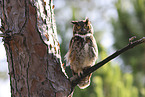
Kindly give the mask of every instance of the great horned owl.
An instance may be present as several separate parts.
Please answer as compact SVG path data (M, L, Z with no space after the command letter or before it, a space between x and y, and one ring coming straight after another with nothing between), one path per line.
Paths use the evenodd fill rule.
M73 74L73 75L78 74L79 77L80 75L83 71L83 70L88 68L94 65L96 60L98 56L98 51L95 39L93 36L93 28L88 18L84 19L86 20L76 21L72 21L73 27L73 36L70 42L69 46L69 50L65 56L66 62L67 60L67 66L69 63ZM90 85L90 81L91 73L90 75L81 80L78 85L81 89L83 89L89 86Z

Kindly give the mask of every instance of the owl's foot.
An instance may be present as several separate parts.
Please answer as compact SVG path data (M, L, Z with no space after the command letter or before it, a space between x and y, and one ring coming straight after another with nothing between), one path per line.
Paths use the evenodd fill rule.
M78 73L75 73L72 69L73 77L70 78L70 81L72 81L79 77L81 77L82 74L83 76L83 71L79 71Z
M80 77L82 74L83 76L83 71L78 71L77 73L72 70L73 77L74 75L78 75Z

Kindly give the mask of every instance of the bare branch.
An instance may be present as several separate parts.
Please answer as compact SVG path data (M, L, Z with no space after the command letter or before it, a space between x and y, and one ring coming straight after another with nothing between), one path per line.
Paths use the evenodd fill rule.
M142 38L133 42L131 40L130 43L128 45L121 49L116 51L116 52L106 58L100 62L89 68L83 71L83 74L79 75L81 76L76 75L70 78L71 82L72 82L72 86L75 87L79 82L79 81L85 77L93 72L101 67L105 64L113 59L119 55L125 52L125 51L129 51L127 50L131 49L136 46L140 44L145 42L145 37Z

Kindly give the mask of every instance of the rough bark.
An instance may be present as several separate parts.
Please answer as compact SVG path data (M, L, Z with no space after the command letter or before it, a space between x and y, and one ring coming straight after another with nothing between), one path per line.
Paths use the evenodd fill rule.
M0 16L2 20L2 29L4 34L4 38L3 39L9 65L9 71L11 87L11 91L12 97L67 97L69 94L71 90L71 84L63 72L61 68L61 60L59 48L59 42L58 44L56 29L53 10L54 7L51 0L0 0L0 8L1 6L0 12L1 12Z

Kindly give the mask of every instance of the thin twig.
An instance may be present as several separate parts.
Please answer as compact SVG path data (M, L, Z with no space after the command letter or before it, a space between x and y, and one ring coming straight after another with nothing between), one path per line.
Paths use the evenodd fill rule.
M144 42L145 42L145 37L142 38L133 42L130 42L128 45L121 49L116 51L116 52L106 58L93 66L83 71L83 74L79 75L81 76L76 75L70 78L71 83L72 81L72 86L75 87L81 79L82 79L88 75L92 73L96 70L103 66L105 64L119 55L132 48Z

